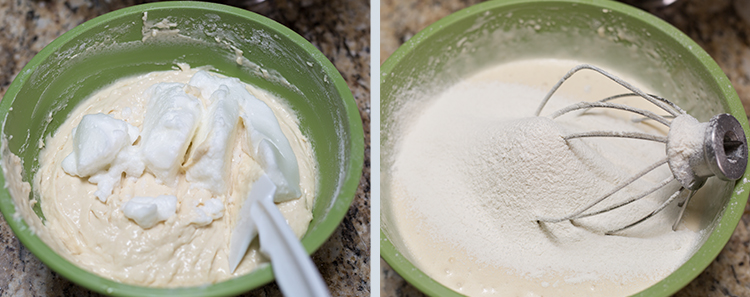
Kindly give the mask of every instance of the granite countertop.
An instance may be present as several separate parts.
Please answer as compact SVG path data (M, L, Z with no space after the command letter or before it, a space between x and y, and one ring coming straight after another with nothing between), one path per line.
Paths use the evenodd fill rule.
M370 95L369 85L370 75L370 1L316 0L289 1L283 0L224 0L219 2L247 9L266 16L290 28L311 42L335 65L346 81L353 94L359 109L365 131L365 160L364 169L354 201L343 221L330 238L312 257L334 296L370 296L370 177L369 149ZM19 0L0 0L0 97L4 95L10 83L28 61L46 45L60 35L78 25L99 15L124 7L145 2L141 0L108 1L86 0L51 1ZM0 220L0 296L88 296L96 294L74 284L49 269L24 247L14 235L4 220ZM282 296L274 282L242 296Z
M729 78L742 101L746 114L750 114L750 34L750 0L720 0L712 1L690 0L680 0L667 8L652 8L647 10L665 20L684 32L689 36L713 57ZM703 273L675 295L680 297L695 296L750 296L750 210L748 206L729 242L718 256ZM411 1L397 0L381 0L381 42L380 55L382 63L402 44L422 29L451 13L482 1L436 0ZM381 258L381 296L424 296L421 292L406 282Z

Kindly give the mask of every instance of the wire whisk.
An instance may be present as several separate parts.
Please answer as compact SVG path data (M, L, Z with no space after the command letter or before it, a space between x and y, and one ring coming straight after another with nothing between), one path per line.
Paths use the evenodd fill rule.
M630 92L608 97L595 102L581 102L567 106L549 115L553 119L573 111L600 108L621 110L643 116L639 121L645 119L654 121L669 128L667 136L638 132L614 131L587 131L562 136L566 141L590 137L611 137L635 139L664 143L666 154L664 158L643 169L584 206L567 215L560 217L537 217L537 223L555 223L574 220L601 214L633 203L655 192L676 180L680 183L680 187L655 209L641 218L622 227L605 232L608 236L635 226L652 217L680 198L679 206L681 209L671 229L676 230L681 221L688 203L698 189L702 187L710 176L715 176L724 181L735 181L745 173L748 157L748 148L744 132L738 120L730 114L718 114L705 123L701 123L678 106L667 99L644 92L625 81L593 65L581 64L567 72L546 95L537 109L535 115L539 116L547 103L560 86L577 72L586 69L595 71L622 86ZM590 210L602 202L649 173L664 165L668 165L673 175L666 178L652 187L625 200L596 211ZM660 115L651 111L609 101L624 97L641 97L668 114Z

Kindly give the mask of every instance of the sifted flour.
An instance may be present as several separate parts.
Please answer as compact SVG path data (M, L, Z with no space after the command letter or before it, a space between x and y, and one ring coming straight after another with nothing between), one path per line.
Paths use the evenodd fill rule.
M683 228L676 232L670 231L676 209L672 205L663 213L618 236L604 236L604 231L623 226L649 213L679 187L676 181L643 200L609 213L569 222L540 224L535 221L539 216L562 216L575 211L642 169L665 157L665 144L628 139L599 138L564 140L562 136L575 132L596 130L637 131L665 135L667 130L651 122L633 123L630 114L597 110L575 113L552 120L546 117L534 117L533 113L547 90L517 83L511 79L500 82L489 78L509 73L543 70L550 77L537 77L541 81L556 79L577 63L556 60L519 62L500 66L454 86L421 108L410 126L402 128L404 135L396 147L397 152L389 176L392 201L391 209L397 222L396 228L408 251L407 257L424 272L448 287L467 295L495 294L509 296L559 295L563 294L608 296L633 294L660 280L685 262L696 247L699 233ZM671 176L669 168L665 165L593 209L600 209L633 196ZM622 92L617 87L588 75L575 87L595 98L603 98L598 91ZM554 96L541 115L547 115L564 106L581 101Z

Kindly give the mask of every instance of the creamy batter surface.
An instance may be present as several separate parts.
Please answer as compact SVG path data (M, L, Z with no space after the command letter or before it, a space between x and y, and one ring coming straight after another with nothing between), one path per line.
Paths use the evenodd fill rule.
M423 104L396 114L404 124L390 133L398 135L390 165L383 173L384 195L390 197L384 208L395 224L387 227L393 235L392 241L407 259L432 278L457 292L472 296L626 296L644 289L665 277L688 259L697 247L699 234L683 224L677 232L670 230L678 209L674 205L638 226L612 236L603 235L606 231L623 226L648 214L680 186L676 181L638 202L605 214L559 223L537 223L537 218L563 216L579 209L639 171L665 157L664 143L627 139L595 138L564 140L561 136L576 132L597 130L636 131L666 136L667 129L652 121L633 121L633 114L597 109L576 112L553 119L546 116L563 107L583 100L591 101L626 92L623 88L592 72L581 72L563 86L537 118L534 113L545 94L577 62L547 59L515 62L498 66L469 78ZM672 174L666 164L592 209L597 210L627 199L657 184ZM628 105L649 106L643 99L629 99Z
M244 259L234 273L230 273L228 265L229 243L238 212L252 184L264 172L258 160L248 153L249 140L241 120L228 138L232 138L229 174L223 181L227 190L218 194L212 192L214 184L196 186L185 176L201 154L200 148L191 147L176 171L176 178L171 181L161 180L147 170L140 177L124 176L114 186L111 194L97 195L97 186L87 179L66 173L60 165L73 150L74 129L85 115L101 113L126 122L142 130L148 102L144 92L154 84L164 82L187 83L198 70L184 66L180 70L157 72L121 80L96 93L76 107L64 124L44 143L45 147L40 155L40 167L34 182L42 198L41 207L47 221L35 230L45 242L70 261L99 275L125 283L162 287L193 286L216 282L249 272L268 261L259 252L258 240L254 240ZM249 93L261 100L271 108L296 157L299 167L301 197L277 205L298 238L304 234L311 219L315 188L316 168L311 146L300 130L296 115L282 100L265 91L245 84ZM123 214L123 205L137 196L157 197L161 195L175 196L177 202L173 213L166 220L143 226ZM187 88L186 92L198 98L207 115L211 101L199 90ZM144 140L140 137L133 145L137 146ZM210 175L202 180L212 180Z

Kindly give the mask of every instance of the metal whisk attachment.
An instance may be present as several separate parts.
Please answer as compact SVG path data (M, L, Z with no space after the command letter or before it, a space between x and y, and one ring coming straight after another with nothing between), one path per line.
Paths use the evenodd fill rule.
M595 66L584 64L572 68L547 94L536 111L538 117L545 105L562 84L578 71L585 69L596 71L632 92L608 97L596 102L581 102L566 107L551 114L549 118L555 118L572 111L595 108L605 108L622 110L640 115L647 119L653 120L668 127L671 131L665 136L637 132L609 131L591 131L566 135L564 140L589 137L618 137L660 142L666 145L667 156L642 170L585 206L568 215L561 217L539 217L536 222L553 223L578 219L608 212L639 200L677 180L682 186L658 207L643 217L627 225L604 233L610 235L632 227L654 216L676 200L687 195L678 205L681 209L672 228L675 231L681 220L687 205L694 194L710 176L715 176L722 180L731 181L739 179L745 172L748 156L748 148L744 132L737 119L728 114L719 114L710 119L707 125L700 123L675 104L658 96L645 93L617 77ZM595 206L660 166L668 165L673 174L655 186L626 200L596 211L589 211ZM664 116L647 110L610 102L618 98L635 96L643 98L668 114ZM672 135L697 135L699 139L694 149L685 149L685 139ZM695 123L696 125L685 124L671 125L678 121L685 123ZM705 132L695 131L696 127L705 127Z

